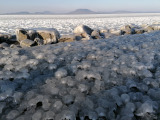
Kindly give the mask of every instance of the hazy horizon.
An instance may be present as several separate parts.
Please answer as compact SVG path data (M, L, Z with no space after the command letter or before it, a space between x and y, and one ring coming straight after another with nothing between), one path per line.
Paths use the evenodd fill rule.
M25 11L30 12L37 12L48 11L58 13L63 13L73 11L77 9L89 9L93 11L99 12L103 11L103 12L122 11L130 11L149 12L160 12L160 0L136 0L132 1L124 0L114 0L110 1L108 0L104 0L98 1L100 0L79 0L81 1L73 0L44 0L26 0L28 1L16 0L11 1L9 0L1 0L0 9L0 13L9 13Z

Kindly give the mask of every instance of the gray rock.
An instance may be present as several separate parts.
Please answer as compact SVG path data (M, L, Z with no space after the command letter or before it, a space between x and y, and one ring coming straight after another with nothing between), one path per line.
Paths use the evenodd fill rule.
M38 46L43 45L43 40L39 38L35 38L34 40L37 44Z
M102 39L102 37L100 35L100 30L94 30L91 34L91 35L93 39Z
M154 31L154 28L151 26L148 26L144 27L144 29L146 32L150 32Z
M30 47L35 45L35 41L30 40L28 39L24 39L26 40L22 40L20 43L20 46L23 47Z
M0 44L0 48L5 48L10 46L6 43L4 42Z
M11 44L10 47L11 48L21 48L20 45Z
M39 38L44 40L43 43L46 44L57 43L59 38L60 38L60 34L59 33L56 29L52 28L47 28L49 29L44 29L38 30L36 31L38 35Z
M110 38L116 36L116 35L109 33L105 33L101 34L103 37L104 38Z
M120 31L121 29L124 33L125 34L135 34L135 29L133 28L129 25L124 25L126 26L121 27Z

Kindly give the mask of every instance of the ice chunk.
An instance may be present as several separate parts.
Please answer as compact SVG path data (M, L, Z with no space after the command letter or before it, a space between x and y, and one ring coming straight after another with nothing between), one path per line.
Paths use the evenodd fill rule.
M40 120L42 117L42 111L38 110L40 111L37 111L33 114L32 119L33 120Z
M55 64L49 64L49 70L53 70L57 69L57 65Z
M76 120L76 117L74 112L73 111L65 110L63 111L55 117L55 120Z
M88 115L89 119L93 120L97 120L98 118L98 116L96 112L91 112L93 111L89 112L88 111Z
M106 114L106 110L104 108L100 107L96 108L96 111L99 117L106 117L107 115Z
M68 104L72 104L74 101L74 96L70 95L66 95L62 98L64 103L68 105Z
M146 102L144 103L140 106L136 112L136 115L139 116L145 116L146 113L150 113L151 114L155 112L153 109L153 108L152 104L150 104Z
M60 110L62 108L63 104L59 99L58 101L56 101L53 105L53 106L56 110Z
M48 111L46 112L45 113L45 114L43 118L43 120L53 120L55 116L55 113L52 111Z
M16 92L15 94L14 92L13 99L14 97L14 102L17 103L19 103L21 100L23 96L23 93L21 92Z
M66 77L68 73L66 72L68 71L63 68L58 69L55 73L55 77L58 79L65 77Z
M88 93L89 87L87 85L83 84L79 84L78 87L78 88L81 92L85 92Z
M8 120L12 120L16 118L20 113L18 110L13 110L9 112L6 117Z
M130 100L130 96L127 94L123 94L122 93L121 98L124 103L128 103Z

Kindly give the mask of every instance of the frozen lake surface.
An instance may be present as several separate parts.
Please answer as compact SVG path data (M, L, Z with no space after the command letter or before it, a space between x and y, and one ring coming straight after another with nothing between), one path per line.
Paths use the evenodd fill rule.
M46 45L28 48L0 48L0 120L107 120L160 120L160 38L160 32L156 30L156 32L132 35L127 35L100 40L79 41L67 43L59 43L50 45ZM126 14L117 15L42 15L0 15L0 32L15 34L14 30L19 27L26 28L32 28L53 27L58 29L62 35L71 33L76 26L80 24L85 24L92 28L97 29L118 28L126 24L132 23L137 25L146 24L151 24L154 22L160 21L160 14Z
M152 33L147 33L139 35L129 35L112 38L104 40L96 40L80 41L68 43L60 43L53 45L47 45L28 48L8 48L0 50L0 120L159 120L160 118L160 48L160 32L156 32Z
M0 32L4 33L8 33L15 34L15 29L18 28L48 28L53 27L57 29L61 34L68 34L72 33L74 28L79 25L82 24L86 25L94 29L98 29L117 28L117 29L124 25L132 23L137 25L146 24L151 24L154 22L160 21L160 14L158 13L140 13L138 14L102 14L82 15L0 15Z

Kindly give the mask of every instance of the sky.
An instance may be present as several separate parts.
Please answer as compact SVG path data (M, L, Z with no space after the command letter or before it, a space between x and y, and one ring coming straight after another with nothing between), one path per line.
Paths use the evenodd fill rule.
M0 13L4 13L17 12L21 11L36 12L49 11L57 13L63 13L72 11L76 9L89 9L97 12L102 11L106 11L104 12L110 11L108 12L115 11L120 11L118 10L127 11L144 11L142 12L151 11L159 11L160 13L160 0L0 0Z

